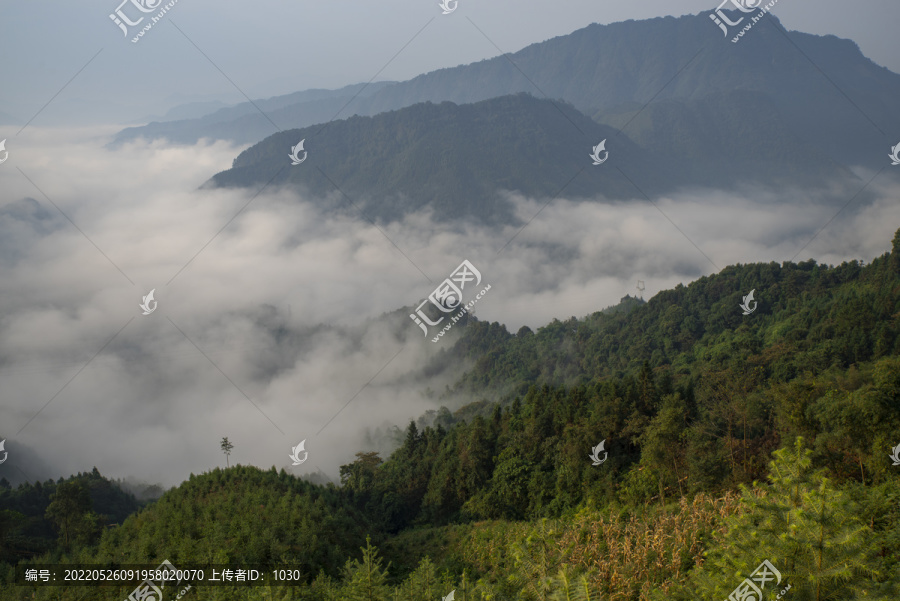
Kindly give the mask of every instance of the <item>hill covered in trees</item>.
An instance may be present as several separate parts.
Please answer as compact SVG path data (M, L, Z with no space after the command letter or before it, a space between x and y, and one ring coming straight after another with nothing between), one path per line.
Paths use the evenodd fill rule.
M299 567L303 577L292 587L237 588L198 586L186 593L200 599L356 600L439 599L455 589L455 599L693 600L725 598L767 560L780 576L765 589L768 600L787 587L793 600L900 598L900 468L888 457L900 439L900 230L890 252L863 266L856 261L833 267L813 263L738 265L624 309L510 333L500 324L473 321L440 359L450 365L469 358L475 363L456 386L475 401L454 414L442 409L429 427L407 426L402 444L388 458L362 448L354 462L341 467L341 486L307 484L283 472L240 466L195 476L113 528L71 535L48 505L45 515L56 525L57 541L45 554L15 557L22 566L41 562L242 563ZM5 559L0 599L84 599L90 588L11 587L12 563ZM752 287L760 304L752 315L743 316L737 304ZM97 500L73 510L75 523L89 523ZM95 599L123 599L131 588L91 591ZM21 487L0 494L0 511L28 491ZM605 445L600 464L587 456L602 440ZM10 545L7 529L0 542Z
M240 153L232 167L213 176L207 186L261 189L265 186L286 186L324 200L326 208L354 205L376 220L397 220L426 207L438 221L477 220L493 223L515 222L503 191L513 191L536 199L554 197L629 200L679 191L689 186L734 187L736 174L751 173L755 186L802 186L809 191L820 190L823 182L857 181L849 170L798 137L771 105L765 119L757 119L750 131L734 129L742 110L749 112L769 102L743 90L706 99L695 107L673 101L626 117L618 113L614 118L632 121L643 142L639 146L626 133L597 122L565 102L540 99L525 93L464 104L426 102L369 117L356 117L275 133ZM591 166L590 150L603 140L609 154L603 168ZM303 139L305 156L303 163L292 166L288 153Z
M277 133L242 152L234 161L232 169L214 175L209 184L221 187L253 187L287 185L320 197L339 194L328 206L347 204L347 198L378 220L400 219L414 211L428 206L439 220L477 219L505 223L512 221L511 207L497 194L504 189L549 199L565 186L568 197L632 198L639 192L619 171L578 170L577 165L590 165L591 146L607 138L613 162L628 173L641 173L641 185L654 194L686 181L660 158L653 164L659 169L647 170L647 162L654 153L639 148L624 135L615 138L617 131L595 122L572 107L522 93L467 105L423 103L370 117L353 117L328 124ZM303 138L308 157L301 165L292 167L288 151Z
M14 564L21 560L38 556L55 548L93 542L106 527L116 526L142 506L134 495L123 490L118 484L103 477L95 467L91 473L81 473L64 480L31 483L25 482L14 489L6 479L0 479L0 564Z

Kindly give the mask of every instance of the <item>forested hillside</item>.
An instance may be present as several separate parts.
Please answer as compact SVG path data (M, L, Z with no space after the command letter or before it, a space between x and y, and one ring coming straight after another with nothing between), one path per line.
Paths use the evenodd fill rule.
M691 378L696 385L721 387L724 376L735 387L745 380L785 383L805 374L847 368L851 365L900 353L900 323L896 321L898 293L895 283L900 267L900 237L894 237L893 252L865 267L855 260L832 268L809 261L799 263L738 265L672 290L662 291L636 311L611 315L598 312L582 320L555 321L540 329L536 336L526 326L514 336L498 324L480 323L470 328L452 353L478 360L477 366L462 378L458 387L471 392L500 389L512 383L540 382L560 386L638 373L646 363L657 372L676 379ZM760 305L749 318L738 309L742 297L753 288Z
M438 358L447 366L475 361L452 393L469 395L474 403L454 413L439 411L432 427L407 426L403 442L388 458L361 448L355 461L341 467L341 487L311 485L283 472L240 466L195 476L103 534L89 530L76 540L57 525L57 543L43 555L14 555L23 565L44 562L241 563L299 567L303 576L296 586L245 588L197 586L186 594L199 599L380 599L440 599L455 589L455 599L724 600L765 560L779 570L778 588L766 590L767 600L789 585L788 599L900 599L900 466L889 457L900 438L900 230L891 251L864 266L856 262L831 267L814 263L737 265L620 310L510 333L498 323L471 322L458 342ZM99 590L12 586L11 556L6 550L1 599L123 599L132 589ZM9 512L31 489L0 492L0 509ZM756 289L757 311L745 316L737 306L750 289ZM100 508L94 503L73 512L80 524ZM13 544L8 525L0 534L5 550ZM602 440L601 461L588 458Z
M371 117L353 117L323 125L277 133L242 152L235 160L232 168L214 175L209 184L222 187L258 187L264 185L287 185L324 198L338 189L375 219L396 220L424 207L432 208L438 220L478 220L507 223L513 219L510 205L498 193L504 189L549 199L565 185L568 196L581 197L633 198L637 192L631 182L616 171L599 172L573 169L573 165L588 164L591 146L608 138L617 166L631 173L642 173L641 184L649 195L685 182L676 169L659 159L651 164L660 168L647 170L648 152L607 126L599 124L567 105L520 94L465 105L424 103ZM302 166L291 168L288 152L302 139L309 154ZM339 204L329 199L327 208Z
M490 223L515 223L504 190L536 198L554 197L628 200L678 191L690 186L735 187L737 174L752 173L752 184L774 187L799 186L809 191L823 192L822 184L859 182L852 172L797 135L767 97L740 91L689 102L667 101L645 112L643 107L608 116L620 126L631 124L625 132L593 120L564 101L543 99L523 93L463 105L422 103L370 117L356 116L304 128L275 133L240 153L230 169L214 174L207 186L257 188L267 185L291 187L319 199L340 193L340 200L326 199L326 209L346 203L349 198L372 218L386 221L404 218L416 210L431 209L436 220L447 221L474 219ZM590 148L605 140L611 169L590 169ZM288 153L301 139L308 154L302 165L292 166ZM745 115L765 105L765 118L756 118L750 133L741 124ZM640 147L628 136L633 129L643 139Z
M92 472L80 473L65 480L30 483L25 483L13 489L5 479L0 479L0 564L13 564L20 560L35 557L55 548L59 542L62 547L96 540L103 528L119 524L139 508L140 504L133 495L124 491L115 483L105 478L94 468Z

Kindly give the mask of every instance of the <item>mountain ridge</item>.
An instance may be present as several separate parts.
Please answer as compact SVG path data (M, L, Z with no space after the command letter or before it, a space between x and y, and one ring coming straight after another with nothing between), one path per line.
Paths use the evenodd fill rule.
M558 197L598 200L643 199L698 186L732 187L744 182L767 187L804 186L810 190L841 189L858 180L852 172L792 135L786 122L774 111L750 131L723 132L706 126L697 110L669 101L641 114L634 125L646 146L635 144L626 134L594 120L564 102L544 100L522 93L468 104L423 103L369 117L358 116L272 135L240 153L230 169L214 175L206 187L288 186L320 198L336 192L353 200L375 219L397 220L416 210L430 209L438 221L477 219L491 223L515 222L506 191L546 200ZM732 91L726 103L703 99L710 107L705 113L726 122L736 109L761 101ZM290 166L288 151L302 139L309 157L299 166ZM605 140L608 161L594 166L589 156L593 147ZM764 143L775 147L773 152L758 155L755 150Z
M602 25L595 23L565 35L529 45L514 53L422 74L404 82L386 83L372 94L368 88L346 108L347 114L372 115L425 101L467 103L522 92L563 99L582 112L593 114L632 102L642 106L651 101L677 98L686 101L740 88L768 94L789 123L794 123L800 137L842 164L853 165L878 156L876 149L885 143L881 132L900 128L900 117L892 110L893 98L900 96L900 76L866 58L854 41L785 30L772 13L737 45L722 39L718 28L704 14L659 18ZM245 143L257 141L273 132L271 125L260 114L252 126L219 124L218 129L205 133ZM321 109L301 104L282 108L283 127L305 127L322 120ZM136 128L115 138L119 142L141 135L156 137L154 128ZM169 130L175 142L195 142L200 136L189 128L185 137ZM817 111L809 111L810 99L816 100ZM754 113L744 116L751 123L759 115Z

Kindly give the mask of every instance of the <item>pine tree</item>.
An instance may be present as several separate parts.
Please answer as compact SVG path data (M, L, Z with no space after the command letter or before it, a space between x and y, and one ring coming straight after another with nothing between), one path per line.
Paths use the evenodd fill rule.
M554 579L553 575L563 564L573 545L565 549L559 548L558 533L558 524L550 522L546 519L542 519L538 528L531 528L524 542L515 546L511 549L516 565L515 573L510 575L509 580L516 586L521 588L531 598L543 600L547 598L554 586Z
M349 601L388 601L390 594L389 588L386 584L388 572L387 568L382 569L382 560L378 555L377 548L372 545L369 537L366 538L367 546L361 549L362 553L362 560L348 560L344 567L343 596Z
M339 592L339 588L332 578L326 575L323 568L316 578L311 584L309 589L311 601L339 601L340 597Z
M745 511L728 519L728 532L722 546L709 554L703 569L689 584L686 598L725 598L766 559L782 574L780 581L769 582L768 586L780 590L790 583L792 599L818 601L852 598L862 593L871 599L871 584L877 576L868 543L872 532L860 519L860 509L847 493L834 487L821 471L811 470L811 451L803 447L803 439L798 437L793 447L777 450L770 466L770 487L742 487Z
M568 566L563 566L559 573L554 579L552 585L552 591L549 598L553 601L592 601L599 600L600 596L598 592L592 590L586 577L582 576L576 579L570 575Z
M403 598L407 601L432 601L438 593L437 588L438 580L434 563L427 556L420 561L419 565L409 576L403 587L404 591Z

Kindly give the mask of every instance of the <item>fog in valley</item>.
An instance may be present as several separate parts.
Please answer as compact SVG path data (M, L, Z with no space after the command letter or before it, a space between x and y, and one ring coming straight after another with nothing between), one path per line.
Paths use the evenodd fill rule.
M212 174L227 168L243 148L208 140L196 146L174 146L162 141L132 143L114 151L104 146L119 127L67 129L32 126L6 147L11 156L0 175L4 201L0 209L0 378L3 382L0 433L13 460L0 467L0 474L13 482L63 476L97 467L104 476L175 485L190 476L225 464L218 442L226 435L234 445L230 463L283 467L300 476L320 471L336 482L339 468L363 450L391 450L385 432L444 404L454 409L471 400L439 396L468 366L454 364L437 378L423 378L421 371L450 339L432 343L406 315L466 258L476 266L491 289L476 306L476 319L501 322L514 334L523 324L535 329L556 318L581 317L615 304L644 281L643 298L739 263L814 259L825 264L876 257L887 251L900 216L897 187L880 177L846 210L797 190L728 192L694 189L649 202L639 195L628 201L525 198L507 192L520 223L494 228L475 223L436 224L426 212L409 215L401 222L372 224L338 193L326 198L307 198L287 189L241 190L200 189ZM309 461L291 468L290 449L305 438ZM159 308L145 317L137 305L152 288ZM859 169L860 188L874 175Z

